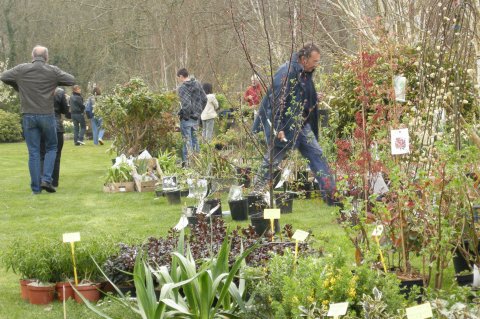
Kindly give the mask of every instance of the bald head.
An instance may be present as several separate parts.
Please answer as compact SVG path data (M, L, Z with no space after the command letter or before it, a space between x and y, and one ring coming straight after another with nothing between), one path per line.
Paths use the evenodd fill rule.
M47 48L43 46L38 45L34 47L32 53L32 58L34 59L38 57L40 57L44 58L45 61L48 61L48 50Z

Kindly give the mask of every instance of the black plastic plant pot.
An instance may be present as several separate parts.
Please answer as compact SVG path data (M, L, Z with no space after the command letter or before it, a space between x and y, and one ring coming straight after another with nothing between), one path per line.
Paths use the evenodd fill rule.
M263 212L263 209L267 207L267 205L263 198L263 195L256 195L252 194L247 196L248 208L248 214L250 215Z
M423 293L425 285L423 279L413 279L403 280L401 279L399 287L400 287L400 292L407 298L409 297L415 285L421 288L422 293ZM416 303L421 303L422 299L421 295L414 299L418 302Z
M269 230L271 229L271 227L270 220L266 219L264 219L263 215L263 211L262 212L251 215L250 216L251 224L254 228L257 235L261 236ZM275 233L279 233L280 231L280 224L278 219L274 219L274 227Z
M241 200L232 201L228 201L232 219L238 221L244 220L248 220L248 203L247 199L239 199Z
M169 204L180 204L181 202L181 194L180 190L174 190L172 191L167 191L166 190L165 195Z
M462 275L455 275L456 280L458 285L461 286L469 286L473 284L473 274L466 274Z
M185 190L180 190L180 193L181 197L187 197L189 194L189 190L187 189Z
M275 195L275 201L276 207L280 209L281 214L285 214L292 213L293 211L293 194L289 193L280 193Z
M460 252L456 251L455 255L453 257L453 261L454 269L456 274L466 271L471 271L471 269L468 264L464 257Z
M222 210L221 203L221 199L210 199L205 201L205 207L208 207L208 210L215 208L218 204L219 206L212 214L212 215L217 216L222 216ZM209 210L208 212L205 213L209 213Z

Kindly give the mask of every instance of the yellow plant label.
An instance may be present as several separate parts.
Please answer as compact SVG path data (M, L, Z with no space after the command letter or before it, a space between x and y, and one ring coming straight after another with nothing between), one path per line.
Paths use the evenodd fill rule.
M65 243L69 243L76 242L80 241L80 233L78 232L74 233L64 233L63 236L63 242Z
M264 219L280 219L280 209L264 209Z
M302 242L306 240L306 239L309 235L309 233L305 231L301 230L296 230L292 237L294 239L297 241Z
M376 226L376 227L372 233L372 236L375 237L380 237L382 235L384 228L384 226L383 225L380 225Z
M421 319L432 318L433 316L431 307L430 303L427 303L412 307L406 309L406 314L408 319Z
M329 309L327 315L327 316L332 317L337 317L345 315L347 311L348 307L348 302L343 302L341 303L337 303L331 304L329 305Z

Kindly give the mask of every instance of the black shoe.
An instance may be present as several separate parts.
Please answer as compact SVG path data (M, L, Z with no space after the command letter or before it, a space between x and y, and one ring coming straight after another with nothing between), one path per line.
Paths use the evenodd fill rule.
M45 182L41 182L41 188L47 191L47 192L52 193L56 192L56 190L51 183Z

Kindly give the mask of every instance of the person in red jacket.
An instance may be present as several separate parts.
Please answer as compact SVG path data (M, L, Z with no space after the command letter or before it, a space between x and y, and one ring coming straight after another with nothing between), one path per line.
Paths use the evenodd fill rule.
M259 77L255 74L251 77L251 83L252 85L248 87L244 94L244 99L248 104L251 107L255 107L260 103L262 96L262 88L261 86Z

